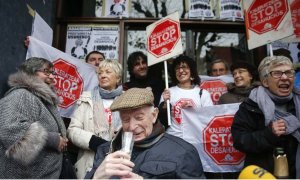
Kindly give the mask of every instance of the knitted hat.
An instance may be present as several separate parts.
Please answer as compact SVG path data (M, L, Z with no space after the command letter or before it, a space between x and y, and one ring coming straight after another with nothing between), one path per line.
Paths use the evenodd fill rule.
M250 73L253 78L253 80L258 80L258 73L257 68L256 68L252 65L248 63L243 61L238 61L240 62L236 62L231 65L230 69L233 74L233 72L234 70L240 68L247 69L249 73Z
M148 89L142 88L131 88L115 99L110 107L111 111L116 111L125 110L134 109L145 106L146 105L154 105L154 97L152 91Z

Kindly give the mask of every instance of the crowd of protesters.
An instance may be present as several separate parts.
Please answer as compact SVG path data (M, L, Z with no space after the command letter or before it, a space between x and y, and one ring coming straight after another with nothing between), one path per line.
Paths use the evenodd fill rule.
M54 86L55 73L53 69L53 65L48 59L33 57L28 59L19 67L18 71L10 76L8 82L11 88L0 101L0 151L1 155L0 178L55 178L59 178L63 164L63 153L66 149L69 141L79 148L76 161L74 165L76 174L78 179L87 178L103 179L112 178L154 178L158 179L191 178L237 178L238 172L231 176L218 176L204 172L201 160L201 156L193 145L185 140L182 127L186 123L190 123L188 119L182 119L179 124L176 112L184 109L197 109L207 106L213 106L210 94L207 90L199 88L200 80L195 60L187 56L181 55L172 60L170 75L173 86L166 90L163 80L155 77L162 69L158 66L154 71L147 66L147 57L140 51L130 54L127 62L130 80L122 85L122 66L116 60L106 60L103 53L93 51L87 55L85 61L95 67L99 83L93 90L83 92L77 101L75 110L67 129L57 110L58 100ZM219 59L212 62L209 71L209 75L218 77L232 73L234 82L227 84L228 92L220 97L219 104L241 103L233 121L231 129L234 148L246 154L244 166L257 165L271 172L274 170L273 155L274 148L281 147L286 152L289 169L289 178L299 178L300 166L300 90L294 86L295 72L291 60L287 57L279 55L264 58L257 68L244 61L236 62L230 68L225 60ZM124 132L133 132L133 145L131 153L127 153L122 150L122 145L125 141L122 136ZM169 101L171 108L171 124L168 124L166 106Z

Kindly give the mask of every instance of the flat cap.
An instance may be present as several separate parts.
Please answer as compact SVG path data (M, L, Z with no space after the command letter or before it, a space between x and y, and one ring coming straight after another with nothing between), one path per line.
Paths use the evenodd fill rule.
M152 91L146 88L131 88L115 99L110 107L111 111L116 111L125 110L134 109L145 106L146 105L154 105L154 96L152 92Z

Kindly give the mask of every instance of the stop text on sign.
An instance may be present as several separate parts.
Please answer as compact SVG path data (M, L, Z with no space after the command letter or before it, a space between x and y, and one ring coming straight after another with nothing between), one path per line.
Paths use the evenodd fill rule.
M221 165L239 164L243 160L244 156L244 154L240 152L233 147L233 143L231 131L231 127L234 115L224 115L220 116L215 116L204 129L203 132L204 150L212 159L216 164Z
M68 97L69 99L76 100L75 94L72 92L78 89L78 84L82 81L78 78L70 74L65 72L64 70L58 69L54 67L54 71L55 71L57 75L55 79L54 78L55 85L57 89L57 94L62 96L64 97Z
M74 104L81 94L83 90L84 83L82 78L78 71L76 66L70 63L63 59L59 58L59 59L53 62L54 67L54 71L55 71L57 75L55 77L54 81L57 95L58 95L60 102L59 107L66 108L70 107L73 103Z
M261 24L267 21L269 21L283 15L285 13L282 9L283 4L282 1L278 0L271 0L257 7L250 11L251 22L250 26L253 27Z
M150 39L150 45L149 49L152 51L166 45L167 44L175 42L178 39L176 35L176 30L175 24L164 29L163 30L156 33L151 34Z

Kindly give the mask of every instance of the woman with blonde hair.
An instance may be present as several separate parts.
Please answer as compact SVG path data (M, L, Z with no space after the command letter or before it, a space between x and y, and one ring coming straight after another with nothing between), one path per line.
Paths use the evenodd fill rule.
M117 130L121 127L121 123L118 112L111 113L110 106L116 97L122 94L123 91L121 83L122 75L122 69L121 64L114 60L103 60L100 64L97 70L99 85L95 87L92 91L83 92L77 102L77 107L74 113L68 128L68 136L73 144L79 147L78 157L75 166L77 177L80 179L84 178L85 174L92 168L95 153L99 145L108 141L111 140Z

